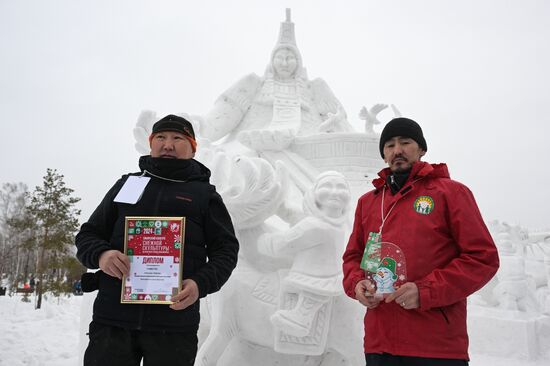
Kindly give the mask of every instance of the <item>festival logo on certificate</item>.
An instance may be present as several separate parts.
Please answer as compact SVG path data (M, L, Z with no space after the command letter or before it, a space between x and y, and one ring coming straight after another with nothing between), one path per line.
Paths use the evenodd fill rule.
M183 260L183 242L185 226L185 218L181 217L126 217L125 234L125 252L130 261L130 272L128 276L124 276L121 298L121 303L142 303L171 304L172 297L177 294L181 285L181 276Z

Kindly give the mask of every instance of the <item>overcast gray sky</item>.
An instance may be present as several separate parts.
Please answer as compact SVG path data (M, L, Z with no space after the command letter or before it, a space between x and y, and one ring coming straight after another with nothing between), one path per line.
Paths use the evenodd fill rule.
M471 187L486 220L496 219L534 229L550 228L550 176L548 144L550 93L550 2L543 0L425 0L375 1L369 0L337 1L127 1L101 0L16 1L0 0L0 124L3 137L0 147L0 182L25 182L32 188L40 182L48 167L58 169L82 200L83 220L87 218L108 189L121 174L138 170L132 130L141 111L149 108L159 115L182 112L205 114L218 96L241 77L252 72L263 75L287 8L291 6L298 44L310 78L321 77L327 82L348 113L348 119L361 130L358 114L361 106L389 102L422 125L428 144L427 161L448 163L452 177ZM379 115L385 123L392 117L388 111Z

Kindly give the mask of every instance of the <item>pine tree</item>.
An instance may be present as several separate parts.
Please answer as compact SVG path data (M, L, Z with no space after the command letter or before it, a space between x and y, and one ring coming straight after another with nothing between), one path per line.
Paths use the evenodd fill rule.
M43 292L50 291L55 295L59 295L63 290L62 284L67 282L64 265L69 259L74 257L73 246L74 234L78 228L78 217L81 211L75 208L75 204L80 201L80 198L72 197L73 190L65 186L64 177L55 170L49 169L44 177L42 186L37 186L31 196L28 211L27 225L33 229L37 252L36 267L37 292L38 296L36 308L40 309L41 305Z

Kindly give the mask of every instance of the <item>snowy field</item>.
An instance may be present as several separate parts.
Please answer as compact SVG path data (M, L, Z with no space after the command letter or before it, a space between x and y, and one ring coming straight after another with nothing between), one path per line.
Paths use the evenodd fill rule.
M34 310L34 296L29 304L21 301L21 296L0 296L0 366L76 366L78 361L80 317L82 297L64 297L58 299L51 297L44 302L42 310ZM480 354L472 354L470 366L549 366L549 360L541 359L531 362L516 359L491 357ZM513 347L513 342L511 338L509 347Z
M82 297L64 297L58 298L50 297L42 303L42 309L34 311L34 296L29 297L32 302L26 303L21 301L22 296L18 295L13 297L5 296L0 296L0 366L74 366L78 364L78 360L80 316L80 308Z

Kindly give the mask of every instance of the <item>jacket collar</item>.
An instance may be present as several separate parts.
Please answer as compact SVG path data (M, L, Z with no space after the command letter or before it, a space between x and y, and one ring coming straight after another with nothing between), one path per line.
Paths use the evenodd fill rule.
M142 172L146 171L160 177L164 178L189 181L203 181L208 182L211 174L209 169L199 162L193 159L178 159L154 158L149 155L145 156L141 156L139 160L139 165Z

